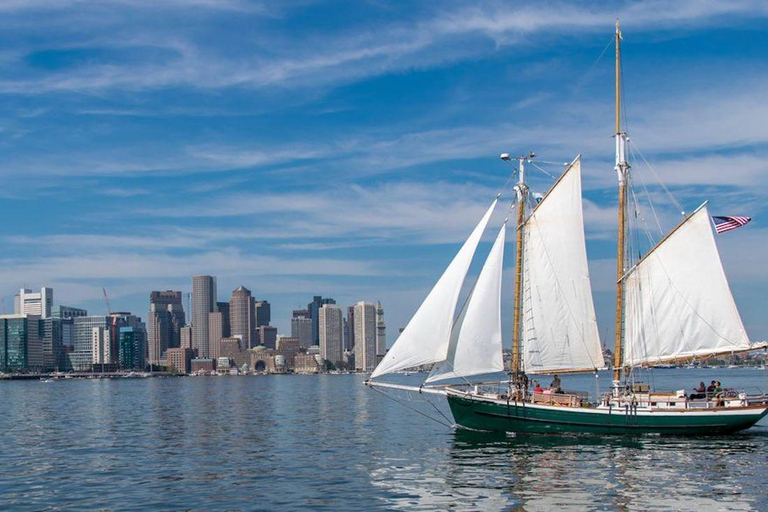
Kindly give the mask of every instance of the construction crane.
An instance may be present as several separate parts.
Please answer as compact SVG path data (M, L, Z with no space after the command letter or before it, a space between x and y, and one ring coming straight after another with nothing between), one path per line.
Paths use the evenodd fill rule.
M103 293L103 297L105 301L107 307L108 313L111 317L112 314L112 310L111 307L106 290L105 288L102 288Z

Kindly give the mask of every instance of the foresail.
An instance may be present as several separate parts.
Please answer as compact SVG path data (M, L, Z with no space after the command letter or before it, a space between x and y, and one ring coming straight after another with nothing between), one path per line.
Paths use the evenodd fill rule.
M604 366L590 282L583 223L580 158L577 158L565 172L529 217L524 226L522 317L523 362L526 373L539 373L596 369Z
M707 208L704 204L628 272L624 279L626 303L624 366L633 366L689 358L744 351L759 347L750 343L727 282L710 224Z
M372 379L395 371L444 360L447 355L456 306L461 289L480 240L497 203L497 198L492 204L476 227L421 305L399 337L372 374Z
M442 380L463 378L504 371L502 352L501 307L501 290L506 228L506 223L501 229L494 243L473 290L454 330L446 360L435 365L426 382L431 383Z

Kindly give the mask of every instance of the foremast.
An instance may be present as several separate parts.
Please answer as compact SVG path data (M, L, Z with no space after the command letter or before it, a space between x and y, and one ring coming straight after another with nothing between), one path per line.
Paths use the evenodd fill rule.
M621 130L621 65L620 44L622 37L617 18L615 29L615 140L616 146L615 165L619 186L617 265L614 361L614 372L613 379L616 384L621 381L623 362L623 347L625 318L624 277L626 270L626 228L627 192L629 177L629 166L626 159L626 152L627 134Z
M525 216L525 207L527 202L528 188L525 182L525 164L527 159L533 156L532 152L529 157L523 156L517 158L519 171L518 176L518 182L515 188L517 199L516 253L514 295L513 338L512 371L515 380L518 384L524 373L522 354L521 318L522 306L523 266L523 252Z

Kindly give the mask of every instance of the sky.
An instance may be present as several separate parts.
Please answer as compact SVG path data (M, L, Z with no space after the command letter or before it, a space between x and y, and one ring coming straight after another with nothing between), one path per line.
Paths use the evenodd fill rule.
M149 291L171 289L190 292L192 274L217 275L220 301L241 284L272 303L273 324L288 335L291 309L305 307L314 295L331 296L344 306L360 300L383 301L391 344L498 192L505 202L493 221L499 226L511 196L506 182L511 170L498 156L535 150L546 173L531 169L531 188L544 193L567 161L582 153L586 230L591 275L601 336L611 339L615 272L616 181L613 166L613 29L616 16L621 18L626 127L639 158L632 162L636 185L653 201L659 222L644 208L652 235L658 238L681 218L679 210L691 211L707 198L714 215L750 215L752 224L716 238L731 287L751 339L768 339L765 298L768 290L768 205L768 4L759 1L595 2L314 1L168 0L4 0L0 8L0 292L7 312L19 287L54 287L56 303L84 307L96 315L106 311L101 288L106 288L113 308L147 316ZM480 252L487 251L496 228L490 228ZM509 313L511 278L503 297Z

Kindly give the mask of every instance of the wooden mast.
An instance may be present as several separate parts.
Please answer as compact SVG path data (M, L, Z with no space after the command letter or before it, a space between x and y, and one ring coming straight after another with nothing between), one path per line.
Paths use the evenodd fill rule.
M525 157L518 157L519 169L519 179L516 187L518 204L517 209L516 254L513 329L513 349L512 372L516 381L522 372L522 361L521 354L522 350L521 341L521 329L522 289L523 241L523 229L525 218L525 210L526 194L527 188L524 181L524 173Z
M619 21L617 18L615 34L615 109L616 167L619 183L618 234L617 267L616 302L614 361L614 381L620 381L622 373L622 359L624 319L624 289L623 278L625 271L625 246L627 187L628 167L626 162L625 153L626 134L622 133L620 124L621 90L621 72L620 49L621 34L619 26Z

